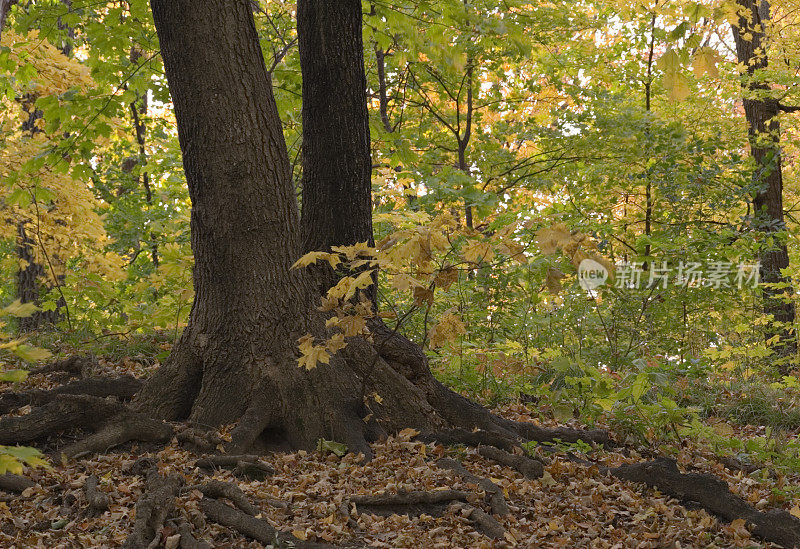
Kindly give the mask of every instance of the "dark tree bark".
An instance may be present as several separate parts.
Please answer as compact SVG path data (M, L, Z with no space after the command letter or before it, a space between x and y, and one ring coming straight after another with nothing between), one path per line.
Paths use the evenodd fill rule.
M767 83L756 81L758 71L768 68L767 43L764 27L769 23L769 3L763 0L737 0L740 10L739 22L733 28L738 60L746 66L748 80L743 100L745 113L749 129L751 153L756 165L754 176L756 188L753 198L754 217L757 228L769 236L785 229L782 195L783 189L779 115L780 106L777 100L768 98L769 87ZM766 334L768 340L778 335L778 342L771 347L780 357L792 360L797 356L797 341L793 329L795 318L795 306L787 297L793 292L790 288L765 288L763 294L763 306L766 313L772 315L779 324ZM778 241L771 247L763 249L760 255L760 278L763 283L790 283L789 279L781 274L781 270L789 266L789 258L786 243ZM791 369L791 363L781 367L784 372Z
M364 440L404 424L426 429L441 424L419 390L383 362L365 341L353 341L345 354L309 372L297 367L296 340L307 332L322 336L323 319L315 309L320 294L308 273L289 268L304 250L285 142L248 0L205 0L200 2L152 0L152 8L174 105L192 207L191 225L196 295L188 325L167 363L145 386L134 402L135 407L165 419L187 418L202 426L216 426L241 420L233 434L235 446L277 441L288 447L313 447L319 438L340 440L354 451L369 451ZM308 246L328 245L332 242L316 239L331 229L339 236L350 229L321 211L314 217L321 226L317 234L308 233ZM379 391L385 402L366 423L362 387ZM358 241L370 228L368 216L350 234ZM322 189L335 183L320 170L311 170ZM338 151L348 162L359 156L341 145ZM339 211L341 217L352 222L357 212ZM312 145L310 155L328 155ZM328 195L343 206L343 199ZM366 129L358 128L364 140Z
M26 265L20 267L17 273L17 296L22 303L32 303L39 304L39 289L40 279L44 274L43 268L36 261L34 253L34 243L28 234L25 222L21 221L17 226L18 231L17 240L17 256ZM41 322L40 314L35 314L19 319L19 332L29 332L37 330Z
M357 0L342 0L335 2L323 0L298 0L297 20L300 60L303 78L303 138L302 219L303 251L328 251L333 245L350 245L365 241L374 246L372 222L370 133L363 51L361 2ZM329 268L324 279L325 289L335 282L335 275ZM368 292L372 301L376 302L375 286Z

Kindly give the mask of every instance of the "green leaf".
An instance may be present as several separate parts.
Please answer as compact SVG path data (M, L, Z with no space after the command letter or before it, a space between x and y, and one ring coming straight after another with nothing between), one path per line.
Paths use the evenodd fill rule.
M17 348L13 350L14 354L26 361L33 362L45 360L51 357L53 355L48 350L23 344L18 346Z
M0 372L0 381L17 383L22 382L26 380L28 376L28 370L15 369L17 370L9 370L4 372Z
M336 442L323 439L319 439L317 443L317 451L324 453L332 453L338 456L338 457L342 457L347 454L348 449L346 445L341 443Z
M637 376L631 388L631 395L634 401L638 402L647 392L650 388L650 385L647 372L640 372Z
M13 316L20 318L30 317L33 314L40 309L33 303L22 303L20 299L18 299L1 310L0 313Z

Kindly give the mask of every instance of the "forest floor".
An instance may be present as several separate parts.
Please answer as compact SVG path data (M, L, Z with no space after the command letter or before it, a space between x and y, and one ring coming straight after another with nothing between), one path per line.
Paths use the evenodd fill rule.
M367 462L351 453L340 457L330 450L267 455L260 461L274 472L257 481L224 468L204 469L197 465L202 456L188 450L174 438L168 445L130 444L96 455L60 462L58 448L78 437L74 433L37 445L49 451L51 468L26 468L22 474L33 482L17 493L0 493L0 548L121 547L135 526L136 505L147 488L140 464L154 465L162 475L176 474L183 486L174 498L175 510L160 530L160 548L189 547L186 525L196 539L207 541L211 547L263 547L261 543L210 519L201 502L211 479L238 486L254 508L243 504L248 516L268 523L298 540L350 547L464 548L469 547L589 547L596 548L779 547L754 538L743 520L721 521L697 506L688 506L643 485L620 481L604 469L653 458L652 448L629 446L614 450L595 448L576 456L574 447L536 447L534 453L544 464L544 476L528 479L515 470L486 459L472 448L414 441L415 431L408 430L373 446L374 458ZM782 486L800 485L800 470L794 477L725 467L709 450L686 442L674 456L681 470L710 473L727 482L731 490L758 509L782 508L800 518L799 502L785 496ZM391 514L357 501L359 496L424 493L425 502L400 508L401 514ZM109 362L100 360L101 375L146 375L150 370L133 361ZM506 418L548 424L529 406L513 403L495 411ZM61 384L53 374L32 375L13 390L47 389ZM486 481L500 487L509 513L492 515ZM436 461L452 457L473 475L458 474ZM734 427L740 437L759 434L758 427ZM87 491L87 485L97 479L97 492ZM98 493L103 501L94 506ZM30 407L15 412L26 414Z

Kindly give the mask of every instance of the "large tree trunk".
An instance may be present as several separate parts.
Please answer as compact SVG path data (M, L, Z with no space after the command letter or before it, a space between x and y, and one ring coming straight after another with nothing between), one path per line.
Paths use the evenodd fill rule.
M366 342L353 340L346 354L308 372L297 367L296 339L308 332L322 337L323 321L315 307L319 294L307 273L289 269L301 253L299 216L291 182L288 157L270 81L260 48L248 0L152 0L152 7L176 115L186 177L192 202L191 228L196 296L188 325L168 361L145 386L134 405L164 419L188 418L199 425L214 426L240 421L234 436L242 446L277 441L291 447L310 447L320 438L344 441L351 449L368 451L364 441L403 423L425 429L441 424L419 390L383 362ZM378 410L366 411L362 395L377 389L385 402ZM371 412L370 422L362 421Z
M749 129L751 152L756 165L754 176L756 190L753 199L754 218L758 229L770 236L785 229L782 195L783 189L780 142L779 103L764 96L770 88L765 82L754 81L756 72L768 68L767 45L764 27L769 24L769 4L762 0L737 0L741 10L738 24L733 27L738 59L746 68L749 79L743 102ZM790 285L788 288L765 288L763 294L764 311L772 316L778 324L766 334L768 341L778 335L778 340L772 347L779 357L792 360L797 356L797 342L793 327L795 319L795 306L787 297L793 293ZM787 284L791 281L780 272L790 265L786 244L776 239L776 243L760 252L760 277L762 282L772 284L778 283ZM791 364L781 366L783 371L791 370Z

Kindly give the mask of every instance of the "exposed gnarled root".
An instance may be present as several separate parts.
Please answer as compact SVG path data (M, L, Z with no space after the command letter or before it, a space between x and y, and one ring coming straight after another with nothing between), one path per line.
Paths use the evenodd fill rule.
M732 493L726 483L713 475L698 473L681 473L674 460L661 458L654 461L621 466L607 470L613 475L621 479L648 485L682 501L699 503L704 509L728 521L744 518L753 528L753 533L762 539L779 544L787 548L800 547L800 520L783 510L774 510L763 512L757 510L742 498Z
M470 493L458 490L437 490L428 492L424 491L401 492L396 494L362 495L351 497L350 501L355 504L358 512L386 516L393 514L403 514L411 516L418 516L424 513L431 516L441 516L445 511L448 505L455 501L466 502Z
M123 546L126 549L146 549L157 546L158 541L154 542L159 535L164 522L174 508L175 498L182 483L182 479L176 475L162 477L155 466L146 472L146 484L145 491L138 501L135 507L136 515L133 529Z
M36 406L41 406L53 401L60 395L87 395L101 398L114 397L123 400L130 400L142 386L142 382L135 377L126 375L114 378L108 378L102 377L77 380L51 390L35 390L24 392L5 392L0 395L0 414L6 414L16 409L27 405Z
M71 458L107 450L130 441L159 442L165 442L169 440L174 432L173 428L168 424L161 421L152 419L141 414L126 411L107 421L100 430L77 442L69 445L63 449L62 453Z
M462 478L465 482L477 485L486 492L486 497L491 508L492 514L502 516L508 515L510 512L503 493L503 489L488 478L479 477L469 472L459 461L449 458L442 458L436 462L437 466L448 469Z
M200 503L200 507L209 519L222 525L235 530L246 536L268 546L278 543L291 543L293 547L300 549L329 549L335 547L331 545L303 541L290 534L279 532L267 522L250 515L240 510L229 506L215 499L204 497Z

